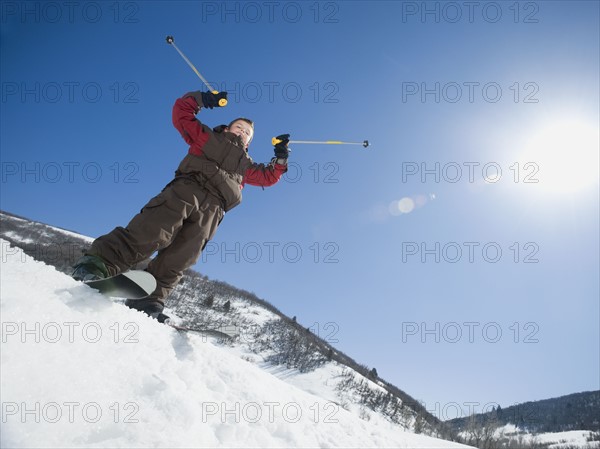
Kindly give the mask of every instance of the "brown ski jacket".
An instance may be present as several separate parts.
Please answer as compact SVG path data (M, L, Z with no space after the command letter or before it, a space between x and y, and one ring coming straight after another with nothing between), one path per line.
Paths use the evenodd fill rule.
M187 155L180 164L176 172L176 177L184 177L193 179L201 185L213 195L221 200L224 210L228 211L240 204L242 197L242 187L247 184L266 187L275 184L287 170L287 165L276 163L275 157L268 165L255 163L249 155L240 138L236 134L224 131L225 125L212 129L200 122L195 116L200 110L202 106L201 91L191 92L176 100L173 110L172 119L175 127L190 146Z

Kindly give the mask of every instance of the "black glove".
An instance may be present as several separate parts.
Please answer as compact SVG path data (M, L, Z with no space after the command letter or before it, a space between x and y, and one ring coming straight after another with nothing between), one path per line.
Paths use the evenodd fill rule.
M290 134L283 134L276 137L276 139L280 142L275 145L274 151L277 158L287 159L290 151L288 147L289 140Z
M227 92L220 92L216 93L208 92L202 92L201 95L203 106L207 108L212 109L215 107L220 107L219 100L223 99L227 100Z

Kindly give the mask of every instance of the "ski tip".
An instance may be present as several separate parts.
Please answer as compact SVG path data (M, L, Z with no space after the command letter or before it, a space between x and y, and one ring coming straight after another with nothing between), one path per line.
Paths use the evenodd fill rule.
M149 295L155 291L157 286L157 282L153 275L145 271L132 270L121 274L126 277L143 289Z

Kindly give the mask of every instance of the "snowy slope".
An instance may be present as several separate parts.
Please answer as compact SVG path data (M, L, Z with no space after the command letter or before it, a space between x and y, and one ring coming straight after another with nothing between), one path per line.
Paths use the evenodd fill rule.
M533 434L525 431L512 424L508 424L496 429L495 437L501 440L515 442L523 446L542 445L548 445L548 449L571 449L575 448L582 449L596 449L600 448L598 441L588 441L591 432L586 430L579 430Z
M541 444L549 444L548 449L560 449L564 448L569 449L576 447L580 449L598 449L600 445L597 441L586 441L590 435L591 431L576 430L574 431L570 431L546 433L539 434L531 437L532 440Z
M466 446L407 432L381 418L361 419L321 394L317 381L311 394L306 379L290 373L297 381L285 381L283 373L269 372L239 356L240 348L229 348L200 335L181 334L117 303L109 301L87 287L0 240L2 250L0 267L2 338L1 365L2 427L1 447L371 447L449 448Z
M187 326L229 329L233 326L240 330L240 335L229 348L238 355L287 382L335 402L363 419L384 419L406 430L444 439L452 438L452 433L412 397L382 379L374 379L368 368L359 364L299 323L288 317L272 305L250 293L219 281L213 281L193 271L189 271L167 300L167 313L173 317L181 317L180 322ZM0 237L21 248L27 254L67 274L71 273L73 264L93 239L75 233L0 211ZM211 297L215 303L209 307L206 302ZM319 373L317 377L310 372L319 367ZM226 310L225 303L231 303L230 309Z

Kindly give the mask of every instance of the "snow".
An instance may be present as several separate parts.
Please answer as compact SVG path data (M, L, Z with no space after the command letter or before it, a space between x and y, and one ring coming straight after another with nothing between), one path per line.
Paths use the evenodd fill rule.
M275 314L271 312L264 308L249 304L245 302L236 302L236 308L242 313L249 316L252 316L252 320L256 326L262 326L267 322L274 319L279 318Z
M550 443L549 449L559 449L565 447L571 447L576 446L583 449L586 448L598 448L598 442L587 442L587 438L590 434L590 431L577 430L573 431L570 431L540 434L535 437L535 440L543 444Z
M523 431L513 424L508 424L497 429L494 435L498 438L506 437L514 441L518 441L525 445L538 444L547 444L549 449L571 448L576 447L582 449L595 449L599 447L598 442L588 442L587 439L590 435L591 431L581 430L535 434L528 433Z
M57 227L44 224L42 226L54 232L56 232L77 240L81 240L89 244L93 242L94 238L80 234ZM8 222L11 221L24 222L30 227L35 228L42 223L33 222L11 215L9 215L0 211L1 219ZM37 243L33 240L28 238L24 238L15 232L7 231L3 233L7 237L22 243L30 244L33 243ZM49 235L46 232L44 234Z
M25 238L14 232L10 231L6 231L5 233L4 231L4 236L24 244L32 244L36 243L33 239Z
M0 285L2 332L1 372L2 416L1 446L34 448L159 447L364 447L457 448L466 446L408 432L382 418L364 420L334 403L330 385L324 385L323 380L337 367L329 365L306 375L263 369L260 365L246 361L238 348L223 346L211 338L190 333L180 333L118 303L105 298L86 286L8 246L8 242L0 239L1 255Z
M48 225L48 228L52 229L52 230L63 234L70 237L83 240L87 243L91 244L94 240L94 238L80 234L60 228Z

